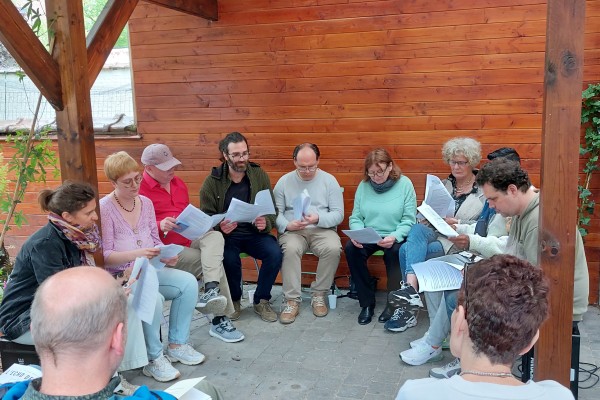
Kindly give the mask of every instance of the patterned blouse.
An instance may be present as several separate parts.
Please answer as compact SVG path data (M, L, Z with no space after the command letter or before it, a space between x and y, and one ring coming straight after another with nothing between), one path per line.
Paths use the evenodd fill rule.
M141 201L141 214L136 226L132 227L126 222L117 208L108 196L103 197L100 201L100 209L102 228L103 255L105 260L113 252L128 251L136 249L153 247L163 244L160 240L156 223L154 207L150 199L139 194ZM107 271L114 275L126 269L133 264L133 260L129 262L121 265L114 265L106 264L105 267Z

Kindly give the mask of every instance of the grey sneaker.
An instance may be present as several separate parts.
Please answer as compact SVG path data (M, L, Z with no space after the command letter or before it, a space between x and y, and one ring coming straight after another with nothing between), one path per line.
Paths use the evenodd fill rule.
M220 295L220 291L218 287L212 288L199 295L198 301L196 305L196 309L204 314L224 315L223 314L227 304L227 300L224 296Z
M114 389L114 393L119 395L122 396L132 396L135 392L140 386L132 384L133 383L128 382L122 374L118 374L121 379L120 384Z
M263 320L267 322L276 322L278 318L276 313L273 310L268 300L261 299L259 303L253 305L255 313L257 313L261 318Z
M160 382L167 382L175 379L180 377L180 372L172 366L170 362L165 355L161 355L160 357L156 359L151 361L144 367L142 371L145 376L151 377Z
M241 314L241 303L238 299L238 301L233 301L234 312L228 316L229 319L233 321L237 320L240 318Z
M461 372L460 358L455 358L454 360L447 364L441 367L433 368L430 370L429 375L430 377L440 379L446 379L450 378L455 375Z
M228 318L224 317L220 323L216 325L212 325L209 331L209 335L217 338L225 342L229 343L233 343L238 342L244 340L245 337L243 333L236 329Z
M186 365L196 365L202 363L206 357L203 354L195 350L193 347L188 344L183 344L178 347L174 348L167 347L166 356L171 362L176 362L178 361Z

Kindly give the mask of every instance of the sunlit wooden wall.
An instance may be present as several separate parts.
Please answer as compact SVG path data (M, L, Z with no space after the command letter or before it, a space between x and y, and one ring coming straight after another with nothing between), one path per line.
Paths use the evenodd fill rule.
M415 186L419 200L423 197L426 172L445 177L449 171L440 156L441 145L454 136L472 136L481 142L484 154L504 145L517 148L535 185L539 185L543 67L546 23L546 1L538 0L219 0L219 21L212 22L141 2L130 20L132 61L139 139L98 140L97 149L99 163L113 151L125 149L138 159L145 145L155 142L166 142L183 164L178 174L188 183L194 204L198 204L198 191L211 166L218 165L217 141L233 129L248 136L253 159L269 172L273 186L279 177L293 168L291 155L294 145L307 141L316 142L322 150L321 168L335 175L345 190L346 228L365 153L377 146L387 147ZM584 83L600 82L600 0L587 0ZM600 220L595 214L586 244L592 285L591 302L598 302L598 272L600 268ZM32 226L11 239L18 243L44 221L42 217L33 217ZM386 275L380 259L372 263L383 289ZM99 172L100 187L103 194L111 191L105 177ZM341 276L348 272L344 258L338 271ZM600 178L594 178L592 191L600 191ZM307 258L307 268L314 268L315 261ZM249 269L246 276L251 280L253 271ZM40 212L33 206L28 211Z

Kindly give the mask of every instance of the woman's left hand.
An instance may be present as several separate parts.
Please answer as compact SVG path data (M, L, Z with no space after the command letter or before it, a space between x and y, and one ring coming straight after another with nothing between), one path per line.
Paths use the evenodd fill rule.
M397 239L393 236L388 236L377 242L377 245L383 248L391 248L394 244L396 240Z
M160 259L161 262L166 264L168 266L173 267L177 264L178 260L178 256L177 255L173 257Z

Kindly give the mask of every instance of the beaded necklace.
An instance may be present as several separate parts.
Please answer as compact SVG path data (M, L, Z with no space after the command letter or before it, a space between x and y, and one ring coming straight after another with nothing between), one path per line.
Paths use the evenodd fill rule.
M134 211L136 206L136 199L134 196L133 202L133 206L131 210L128 209L123 206L119 200L116 194L117 193L113 193L115 199L118 205L125 211L130 213Z
M482 376L495 377L504 378L513 377L513 374L510 372L487 372L471 370L463 370L465 371L461 371L460 376L469 374L470 375Z

